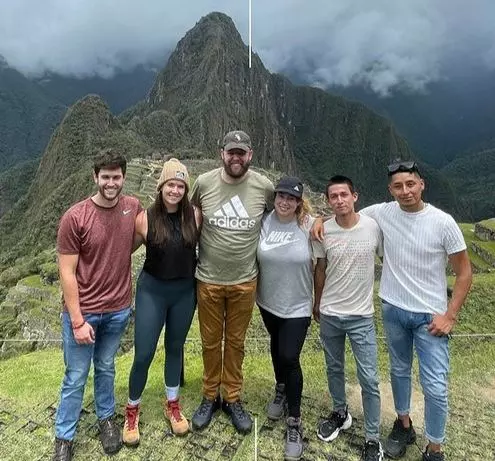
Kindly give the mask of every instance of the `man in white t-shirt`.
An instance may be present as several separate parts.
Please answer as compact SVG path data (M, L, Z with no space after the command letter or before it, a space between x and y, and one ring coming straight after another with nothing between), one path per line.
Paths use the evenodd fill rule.
M326 192L329 204L335 216L324 223L324 235L323 242L313 242L314 254L317 258L314 283L315 291L313 314L315 319L320 322L320 336L325 354L329 391L333 401L333 410L329 418L324 420L319 425L317 436L328 443L338 437L340 431L350 428L352 419L347 407L345 388L345 340L348 335L356 362L358 379L361 387L365 424L365 442L361 461L381 461L384 455L379 441L380 427L380 401L376 336L373 315L373 294L375 255L381 253L382 236L377 223L367 216L362 216L355 212L354 206L358 196L350 179L344 176L335 176L330 179Z
M416 436L409 416L411 395L411 370L414 344L418 357L420 380L425 398L425 434L428 444L423 455L423 461L441 461L445 459L440 445L444 442L446 421L448 409L447 388L449 365L448 336L455 324L459 312L470 288L472 277L471 266L462 234L452 216L421 200L425 184L414 161L396 161L388 167L389 184L388 188L395 201L373 205L362 210L360 214L372 217L381 228L384 240L384 262L379 294L382 300L383 320L390 355L391 381L395 407L398 416L392 430L384 444L385 453L394 460L405 455L407 445L415 442ZM448 259L456 276L452 297L448 302L447 295L446 264Z

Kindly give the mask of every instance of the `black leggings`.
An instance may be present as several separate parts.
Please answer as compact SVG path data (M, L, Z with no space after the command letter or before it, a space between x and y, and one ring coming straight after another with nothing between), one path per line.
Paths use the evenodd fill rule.
M129 379L129 399L134 400L139 400L147 382L148 371L154 356L162 329L165 325L165 351L164 378L166 386L171 387L179 386L182 362L183 348L194 314L196 302L195 278L161 281L142 270L137 282L136 291L136 306L134 338L135 342L135 355Z
M261 315L266 328L271 337L270 344L272 360L277 383L281 384L285 384L289 415L296 418L300 417L300 410L303 385L303 376L300 364L300 355L311 319L310 317L294 318L281 318L261 308L260 309Z

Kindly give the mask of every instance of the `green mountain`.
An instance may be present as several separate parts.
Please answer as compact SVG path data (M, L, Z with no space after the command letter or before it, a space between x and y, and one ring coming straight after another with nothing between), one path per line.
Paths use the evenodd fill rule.
M495 146L486 148L477 152L470 151L458 156L450 163L446 167L442 168L441 173L445 177L449 178L452 187L456 190L460 207L466 220L475 221L495 216L495 203L493 189L495 185Z
M54 245L57 222L68 205L92 193L91 159L97 149L109 146L119 147L130 158L170 153L181 158L218 158L219 142L227 130L241 128L251 133L255 163L262 168L298 174L317 191L322 191L329 177L335 174L345 174L354 179L361 194L360 206L387 198L385 167L394 157L410 158L412 154L405 140L399 136L390 122L359 103L351 102L318 89L293 85L285 78L268 72L257 55L253 56L252 69L248 64L248 50L230 18L222 13L211 13L200 20L178 44L150 91L149 97L116 119L98 96L88 96L71 107L50 140L28 191L0 220L0 231L3 237L0 246L0 266L8 264L20 255L36 252ZM448 183L433 169L427 167L427 178L432 193L430 201L455 208L455 199Z
M38 85L25 77L19 72L9 66L0 55L0 172L4 171L15 164L39 156L45 147L54 129L60 121L66 109L64 105L48 96Z
M55 131L43 155L39 167L26 195L21 198L12 209L0 219L0 231L3 237L0 248L3 264L7 264L19 255L38 252L54 245L58 220L69 205L90 194L93 186L92 175L92 158L97 150L110 145L120 148L128 157L137 157L149 153L151 149L134 133L129 131L119 123L118 119L113 116L106 105L99 97L91 95L78 102L68 110L60 125Z

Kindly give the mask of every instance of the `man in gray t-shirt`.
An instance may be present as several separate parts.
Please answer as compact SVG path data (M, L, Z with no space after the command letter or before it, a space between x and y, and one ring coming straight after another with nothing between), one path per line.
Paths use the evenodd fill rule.
M325 222L323 243L313 242L314 252L317 259L315 278L314 316L320 323L320 336L324 349L329 390L333 401L333 411L329 417L320 423L317 434L320 439L327 442L333 441L341 431L350 428L352 421L346 402L344 365L345 359L345 340L348 335L356 361L358 379L361 386L365 425L365 442L362 460L371 461L382 461L383 453L379 439L380 417L380 399L377 360L377 348L373 312L374 257L381 252L381 233L376 221L366 216L362 216L355 212L354 205L358 197L351 180L344 176L334 176L329 181L326 192L329 204L335 216Z

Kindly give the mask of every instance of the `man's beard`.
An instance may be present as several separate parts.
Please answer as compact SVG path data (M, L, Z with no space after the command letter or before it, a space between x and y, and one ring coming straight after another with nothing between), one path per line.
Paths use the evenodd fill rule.
M240 178L245 175L248 170L250 166L250 161L245 161L243 164L237 163L234 165L239 165L240 168L238 172L234 172L231 167L232 167L232 165L227 163L228 162L223 161L224 169L227 175L233 178Z
M107 190L103 187L99 187L98 189L100 194L104 199L108 201L112 201L116 199L120 194L122 190L123 187L122 187L114 189L113 188L114 194L110 195L108 195L109 190Z

